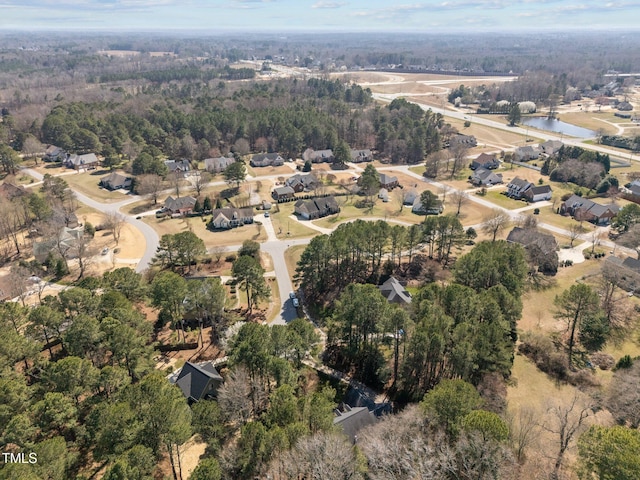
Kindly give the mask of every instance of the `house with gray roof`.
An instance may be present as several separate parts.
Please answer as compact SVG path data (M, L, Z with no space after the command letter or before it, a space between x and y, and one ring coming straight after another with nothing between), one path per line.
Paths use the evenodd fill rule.
M336 409L335 412L336 416L333 421L333 424L341 429L344 434L349 438L352 443L356 443L357 439L357 433L364 428L370 425L375 424L377 420L375 415L366 406L360 407L352 407L345 405L343 410Z
M298 200L294 206L294 212L304 219L311 220L323 217L340 212L340 208L336 200L332 195L327 197L320 197L308 200Z
M223 379L211 362L196 363L186 362L177 376L174 383L178 386L190 404L202 400L215 398L219 387L223 383Z
M84 228L77 228L63 227L58 234L58 238L47 237L33 242L33 254L37 261L42 263L46 260L50 252L64 250L62 251L72 252L84 235ZM75 258L71 255L68 255L67 258Z
M169 173L185 175L191 169L189 161L185 159L177 161L175 160L168 160L164 161L164 162L168 169Z
M96 167L99 166L99 161L97 157L94 153L90 153L81 155L73 154L67 154L67 159L62 163L68 168L72 168L76 170L85 169L85 170L98 168Z
M273 190L272 195L273 199L279 202L290 200L295 198L295 191L292 187L288 186L284 186L282 187L278 187Z
M389 190L391 190L396 187L399 186L398 178L395 176L388 175L384 173L379 173L379 175L380 187Z
M544 154L550 156L556 154L562 147L564 145L562 141L558 140L548 140L538 145Z
M49 145L45 151L45 155L43 159L46 162L61 162L66 160L67 154L65 150L61 148L54 145Z
M246 224L250 224L254 222L254 212L252 208L221 208L212 210L212 219L208 227L213 230L225 230L241 226Z
M502 174L500 173L495 173L490 170L483 168L479 168L473 172L473 174L469 177L469 181L475 186L489 186L503 183Z
M557 241L553 235L543 233L535 229L527 229L519 227L514 227L508 235L506 239L507 243L516 243L522 245L526 251L529 262L537 267L543 273L553 275L557 272L558 264L558 257L557 253L558 247Z
M204 160L205 168L208 171L212 173L219 173L223 171L230 165L235 162L235 158L231 157L219 157L215 158L208 158Z
M351 162L356 163L369 162L373 160L373 156L371 150L367 149L360 150L356 150L352 149L350 153L351 155Z
M383 284L378 287L382 295L386 298L389 303L410 304L412 299L411 295L395 277L389 277Z
M559 212L562 215L570 215L575 219L581 221L588 221L597 225L605 225L610 223L612 219L616 216L619 210L618 206L614 204L602 205L585 198L575 195L574 194L560 205Z
M191 213L196 203L196 199L190 196L174 198L170 196L165 200L164 209L172 215L177 214L185 215Z
M494 156L496 155L492 155L485 153L481 153L478 157L471 162L470 167L473 171L479 168L494 169L499 168L500 164L499 160Z
M552 195L552 189L550 185L532 185L523 193L523 197L529 202L547 201L551 199Z
M516 148L514 154L517 161L522 162L538 159L542 151L541 147L528 145L526 146Z
M463 145L469 147L473 147L477 146L477 140L474 136L470 135L457 134L451 137L449 141L448 147L453 148L459 145Z
M285 181L285 185L292 188L297 193L305 191L310 191L316 188L320 183L318 179L311 173L307 174L296 174L286 180Z
M640 289L640 260L630 257L623 259L611 255L606 258L603 270L607 272L607 277L612 278L618 287L628 292L633 292L635 295Z
M310 161L313 163L331 163L334 161L335 157L331 149L319 150L314 150L309 148L303 152L302 158L305 162Z
M284 163L284 159L277 153L261 153L253 155L250 161L250 166L255 167L269 167L282 166Z
M117 172L112 172L106 176L101 178L99 185L107 189L112 190L124 189L131 188L132 182L132 178Z

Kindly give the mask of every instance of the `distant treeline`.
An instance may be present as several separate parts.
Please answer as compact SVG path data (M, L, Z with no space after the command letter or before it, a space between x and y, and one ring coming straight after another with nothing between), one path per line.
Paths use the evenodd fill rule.
M138 72L107 73L96 77L91 77L88 79L89 83L103 83L132 80L138 80L142 79L157 83L164 83L172 81L192 81L197 80L208 81L217 79L226 80L234 80L251 79L255 77L255 70L248 68L232 68L226 66L221 69L202 69L197 67L185 68L176 68L161 70Z

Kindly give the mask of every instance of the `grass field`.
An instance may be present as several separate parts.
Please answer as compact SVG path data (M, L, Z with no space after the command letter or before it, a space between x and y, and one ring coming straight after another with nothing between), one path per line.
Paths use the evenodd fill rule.
M306 246L302 245L299 245L288 248L285 252L285 259L290 277L293 281L297 264Z
M512 199L503 194L504 190L488 190L483 198L501 207L513 210L524 207L528 204L522 201Z
M315 230L307 227L302 223L289 218L293 214L295 202L289 202L274 205L271 214L272 221L276 235L279 239L292 238L302 238L314 236L319 233ZM280 210L276 212L275 210Z

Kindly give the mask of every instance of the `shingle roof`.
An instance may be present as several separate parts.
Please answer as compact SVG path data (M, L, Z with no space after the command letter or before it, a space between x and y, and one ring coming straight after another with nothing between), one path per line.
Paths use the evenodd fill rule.
M534 229L526 229L519 227L514 227L508 235L506 241L512 243L517 243L526 247L533 245L538 246L543 253L550 253L557 250L557 243L553 235L542 233Z
M411 296L409 292L402 286L396 278L391 277L378 287L382 295L391 303L411 303Z
M375 415L366 407L345 407L347 408L345 412L336 411L336 416L333 421L334 425L339 425L342 429L345 435L353 442L356 438L358 432L365 427L375 423L376 419Z
M210 361L200 365L186 362L177 378L176 383L183 393L186 398L198 401L211 390L211 382L218 384L224 381Z
M196 202L195 198L189 196L185 197L174 198L170 195L165 201L165 208L166 208L172 211L177 211L185 209L193 208Z

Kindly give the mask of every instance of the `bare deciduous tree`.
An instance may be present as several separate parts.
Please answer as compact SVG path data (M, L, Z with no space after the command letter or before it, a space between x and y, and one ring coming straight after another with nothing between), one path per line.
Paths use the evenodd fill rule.
M508 422L510 425L510 436L514 453L518 462L522 464L525 460L527 456L527 451L537 438L537 433L539 429L539 413L533 408L522 407L518 410L517 414L509 417Z
M195 191L197 196L199 197L202 191L206 185L210 182L211 178L211 174L205 171L201 171L197 170L191 175L190 179L192 186Z
M104 225L106 229L110 230L113 236L116 245L118 245L120 238L122 229L126 221L125 216L117 212L109 212L105 214Z
M236 425L242 425L254 415L263 410L267 399L266 393L259 382L253 382L249 374L244 367L239 367L234 369L225 382L218 391L218 402L222 411L226 415L230 422Z
M451 179L464 167L469 149L469 147L463 144L459 143L450 149L453 156L453 163L451 171Z
M159 175L155 174L146 174L138 177L137 181L137 185L136 189L138 194L146 196L152 200L154 205L158 204L157 203L159 194L163 188L163 180Z
M585 422L589 417L593 415L593 410L591 405L582 403L576 392L571 399L564 403L557 401L547 409L547 420L540 425L542 429L550 433L554 436L554 440L557 450L554 459L553 469L550 475L550 480L558 480L564 463L565 455L572 445L575 438L586 427Z
M638 428L640 425L640 387L640 361L636 360L630 368L622 368L617 370L611 383L609 389L605 404L619 424L626 425L632 428Z
M77 260L78 268L78 279L83 278L86 271L97 252L95 247L91 243L91 239L86 235L81 235L73 244L70 250L70 255Z
M492 235L492 241L496 240L497 235L507 227L510 221L509 215L505 212L499 209L495 209L486 217L485 217L481 227L483 231L488 235Z
M585 232L585 230L580 223L576 224L572 223L569 228L570 248L572 248L575 240L581 235Z
M451 202L456 208L456 216L460 215L461 208L468 203L468 195L464 191L456 190L450 195Z
M358 463L355 452L345 437L337 433L320 432L312 436L301 438L292 449L281 453L272 460L269 466L267 477L273 480L303 479L314 480L334 479L353 480L361 480L362 476L358 468Z

